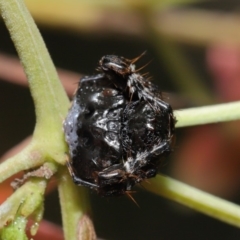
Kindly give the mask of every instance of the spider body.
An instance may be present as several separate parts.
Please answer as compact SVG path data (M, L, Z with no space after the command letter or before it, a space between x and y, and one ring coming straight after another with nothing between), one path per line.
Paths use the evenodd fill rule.
M69 151L71 159L68 163L68 167L73 180L76 184L86 186L96 190L101 196L111 196L122 195L131 190L134 185L147 178L156 176L160 158L171 152L174 133L174 127L175 121L171 106L162 100L161 95L156 86L136 72L134 63L138 58L131 60L113 55L107 55L100 60L98 69L103 73L92 76L82 78L76 93L74 97L72 106L64 123L64 128L66 140L69 146Z

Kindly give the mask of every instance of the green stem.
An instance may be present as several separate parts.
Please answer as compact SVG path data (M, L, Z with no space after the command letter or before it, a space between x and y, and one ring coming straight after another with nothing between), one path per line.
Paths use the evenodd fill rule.
M8 175L20 170L43 163L45 161L54 160L65 165L66 158L65 153L67 150L62 129L62 123L67 113L69 102L66 94L58 78L57 74L47 50L39 32L30 14L21 0L0 0L0 5L1 13L15 45L27 76L32 96L34 101L36 114L36 126L31 144L17 156L7 160L2 166L3 175L2 180ZM59 174L60 182L59 186L60 200L63 213L63 221L66 239L76 239L78 226L79 222L88 209L88 200L86 196L86 189L75 186L69 176L65 169L63 176ZM43 189L35 183L31 185L31 192L29 193L25 186L28 186L32 182L28 182L12 195L0 208L0 215L2 210L2 221L7 218L6 213L13 218L15 216L17 204L26 198L26 211L31 210L31 202L27 201L28 197L32 197ZM22 159L26 158L23 164L11 170L9 165L15 166ZM45 182L46 180L38 180ZM85 230L84 224L82 224Z
M64 119L66 113L69 105L69 101L63 88L59 81L58 75L47 50L44 42L40 34L38 29L25 5L23 1L19 0L0 0L0 7L3 18L8 29L22 63L29 82L29 86L34 100L37 118L37 124L42 125L47 129L49 129L49 125L56 123L56 118Z
M178 110L174 112L177 120L178 121L176 125L178 127L183 127L197 125L212 123L222 122L236 120L240 119L240 101L235 101L237 102L233 102L220 104L209 106L200 107Z
M59 193L61 209L63 222L64 235L66 240L72 240L79 239L78 234L80 231L79 227L80 227L80 223L84 216L89 213L90 209L87 189L84 187L80 187L74 184L69 174L66 169L64 169L59 182ZM82 228L89 229L85 226L81 226ZM86 231L85 233L87 236L88 234ZM80 238L83 240L84 238ZM85 230L88 231L90 230Z
M162 175L157 175L155 179L150 180L150 183L143 183L144 187L153 192L157 194L165 197L175 201L205 214L235 226L240 227L240 207L235 204L207 193L200 190L178 181Z
M19 153L1 163L0 168L0 183L2 182L11 176L21 171L35 168L43 164L45 160L43 154L40 149L32 144L29 144L28 146Z
M50 157L62 163L64 162L64 153L67 149L64 140L62 129L62 122L66 115L69 105L69 101L65 92L59 80L54 66L42 38L34 22L23 1L19 0L0 0L0 7L3 18L12 38L28 79L29 85L34 102L36 114L36 125L33 138L38 137L38 143L41 143ZM58 153L63 153L60 157Z
M9 220L9 222L15 218L16 213L17 213L22 216L27 217L32 214L35 210L39 209L40 205L43 204L43 200L44 194L47 184L47 180L39 178L37 178L29 181L22 186L13 193L0 207L0 230Z
M25 231L27 224L27 220L26 218L21 216L17 216L13 222L6 227L0 230L0 239L15 240L15 239L20 240L28 240L28 238Z

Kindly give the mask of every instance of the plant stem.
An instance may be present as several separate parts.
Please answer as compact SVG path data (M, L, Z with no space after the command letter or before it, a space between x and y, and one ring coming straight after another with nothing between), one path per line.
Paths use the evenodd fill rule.
M26 218L21 216L17 216L15 220L10 224L6 227L1 230L0 231L0 238L6 240L4 239L11 240L16 240L14 239L21 240L28 240L27 236L25 231L27 223L27 219Z
M47 183L47 180L39 178L35 179L33 179L29 181L22 186L13 193L0 207L0 230L6 223L7 222L13 220L16 214L17 213L22 216L27 217L32 214L37 209L38 209L41 204L43 204L43 198Z
M8 160L3 166L3 175L2 180L11 173L17 170L11 170L9 164L10 162L13 166L26 156L26 162L15 169L19 170L31 166L30 161L35 161L37 164L54 160L65 165L67 148L62 129L62 123L67 113L69 102L66 94L59 80L55 69L41 36L30 14L21 0L0 0L0 9L4 20L17 50L27 76L32 96L34 101L36 114L36 124L33 139L29 146L19 155ZM86 189L75 186L66 169L61 176L59 173L60 184L59 182L60 203L62 208L63 222L66 239L77 239L77 232L81 218L85 215L89 208L86 193ZM35 184L30 181L25 184L12 195L0 208L0 217L5 217L2 219L3 225L5 219L14 218L18 206L21 201L26 201L21 209L21 214L25 209L27 215L32 213L36 209L28 197L33 199L39 207L39 200L42 204L43 199L32 198L44 189L38 186L37 181L41 181L45 183L44 190L46 186L46 179L40 180L36 180ZM81 227L88 229L85 225L81 221ZM31 189L30 194L26 186L30 185ZM56 163L52 165L56 168Z
M187 109L177 110L174 112L176 117L177 121L176 127L183 127L197 125L212 123L222 122L236 120L240 119L240 101L235 101L237 102L233 102L201 107L191 108Z
M153 192L157 194L165 197L175 201L205 214L235 226L240 227L240 208L238 205L217 197L205 192L178 181L162 175L157 175L155 179L150 180L150 183L143 183L144 187Z
M66 143L65 145L62 129L62 122L66 115L69 106L69 102L66 94L59 80L54 66L42 38L34 22L23 1L19 0L0 0L0 7L3 18L12 38L28 79L29 85L34 102L36 114L36 125L33 137L38 137L38 144L43 144L46 151L53 159L63 162L64 151L66 151ZM58 155L62 152L62 156Z
M59 183L59 193L61 208L63 222L64 234L66 240L73 240L77 239L86 240L89 238L78 238L79 229L81 220L85 215L89 213L90 209L89 201L86 187L80 187L74 184L69 174L65 168L61 174L61 177ZM86 229L85 234L88 235L89 228L88 230L86 226L80 226Z
M29 144L28 146L24 148L21 152L1 163L0 168L0 183L2 182L11 176L21 171L35 168L43 164L45 160L40 149L36 148L33 144Z

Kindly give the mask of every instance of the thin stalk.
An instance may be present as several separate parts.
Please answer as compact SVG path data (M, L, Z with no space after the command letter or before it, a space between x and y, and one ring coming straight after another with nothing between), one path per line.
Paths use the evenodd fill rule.
M144 187L153 192L157 194L165 197L172 200L210 216L235 226L240 227L240 207L235 204L215 196L185 184L178 181L162 175L157 175L155 179L150 180L150 183L143 183Z
M34 152L30 147L25 150L18 157L6 160L7 162L3 166L4 175L6 176L16 171L9 170L9 162L14 165L25 156L28 162L32 160L37 162L54 160L62 164L66 161L65 153L67 150L62 129L62 123L67 113L69 102L66 94L59 80L55 69L41 36L31 16L25 6L23 1L19 0L0 0L0 8L2 15L19 55L29 82L30 90L34 101L37 121L33 137L32 143L40 152ZM82 228L87 229L89 228L83 224L87 220L81 221L82 216L85 215L89 208L85 189L74 186L65 168L65 173L59 175L60 182L59 186L60 202L63 213L63 226L65 231L66 239L77 239L77 231L81 225ZM37 184L34 184L31 195L24 186L28 186L32 182L28 182L12 195L0 208L0 214L2 208L2 216L6 216L5 212L11 211L11 215L13 219L16 212L15 208L19 206L19 198L13 197L20 195L20 199L24 196L27 200L40 190ZM27 201L23 206L26 211L34 210L31 206L31 201ZM25 162L26 166L30 165Z
M180 110L176 110L175 113L175 117L176 115L177 122L176 126L179 127L183 127L197 125L212 123L231 121L240 119L240 101L235 101L237 102L233 102L201 107L192 108Z
M80 187L74 184L69 174L65 168L61 174L58 188L59 192L60 202L62 215L64 232L64 236L66 240L73 240L78 239L85 240L92 239L86 237L92 234L88 232L92 230L87 228L89 227L81 223L85 216L90 213L90 208L87 189L84 187ZM85 236L79 237L79 233L82 232L80 228L84 228Z
M34 101L36 116L36 125L33 137L37 137L39 142L43 143L52 158L56 160L61 159L62 163L64 151L66 151L66 146L63 138L62 127L62 122L66 115L69 105L69 101L65 92L60 82L55 68L41 36L32 18L23 1L19 0L0 0L0 8L2 16L9 31L27 76L31 93ZM59 152L63 153L61 157L59 156Z
M41 152L36 150L33 149L35 149L34 145L30 144L28 146L19 153L1 163L0 168L0 183L2 182L11 176L21 171L37 167L44 163L44 159Z
M35 210L39 209L40 205L43 204L44 193L47 185L47 180L39 178L35 179L33 179L24 184L24 185L15 191L0 207L0 229L8 222L9 222L15 218L16 214L26 217L33 214Z

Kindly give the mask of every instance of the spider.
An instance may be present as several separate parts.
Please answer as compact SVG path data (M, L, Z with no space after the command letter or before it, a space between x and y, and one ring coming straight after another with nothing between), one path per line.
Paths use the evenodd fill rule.
M175 120L171 106L162 99L161 93L158 88L136 70L134 63L143 55L131 60L113 55L106 55L101 58L97 70L102 73L96 75L83 77L80 82L68 114L64 122L65 139L69 146L70 161L67 161L67 166L74 182L78 185L85 186L96 190L101 196L112 196L123 195L130 192L133 186L145 179L154 177L157 173L161 157L168 155L172 150L174 135Z

